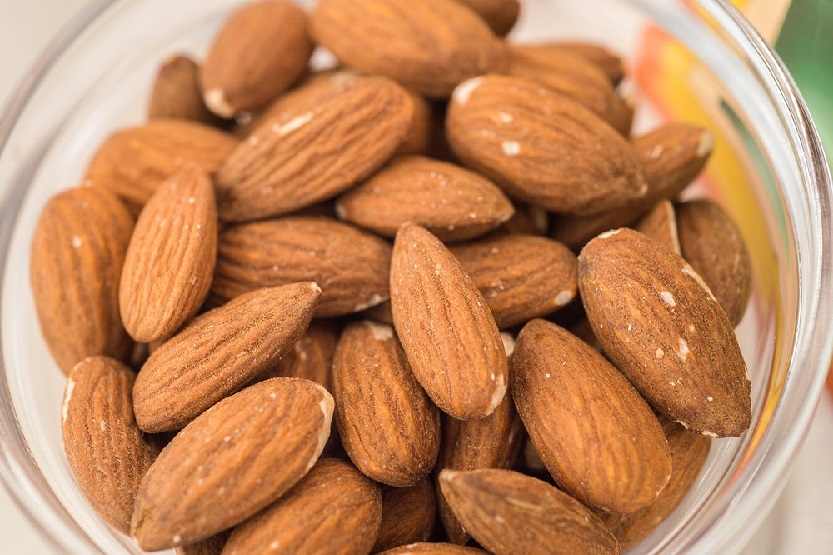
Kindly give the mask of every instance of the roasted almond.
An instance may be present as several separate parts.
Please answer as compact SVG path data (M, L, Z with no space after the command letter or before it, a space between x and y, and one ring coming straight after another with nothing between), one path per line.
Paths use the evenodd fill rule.
M329 436L333 406L333 399L322 386L306 380L291 378L274 378L256 384L221 401L192 422L167 445L145 475L137 496L131 530L143 550L152 551L195 543L236 525L264 509L292 488L315 464Z
M600 235L586 245L579 257L579 283L582 300L594 332L608 357L657 411L693 430L708 435L723 437L740 435L749 427L751 419L750 383L747 369L731 324L725 312L700 276L678 255L637 232L623 228Z
M493 179L511 196L555 212L597 213L618 207L645 194L647 189L637 157L631 145L601 118L580 104L539 84L514 77L488 75L468 80L457 87L449 106L446 124L447 137L454 152L466 165Z
M431 106L426 99L416 92L406 89L413 104L412 122L405 140L400 146L396 153L398 155L425 155L428 149L431 136L433 132L434 120Z
M468 555L486 554L485 551L475 548L446 543L418 542L387 550L378 555Z
M177 119L212 125L222 122L205 105L201 96L200 83L200 67L198 63L188 56L183 54L175 54L162 61L159 67L151 90L147 116L149 120L164 119Z
M128 211L115 195L101 188L80 187L60 192L46 203L36 225L31 245L30 278L33 296L42 335L50 352L62 370L67 373L79 362L88 356L103 355L125 360L131 352L132 342L122 324L118 300L118 285L125 254L133 228L133 219Z
M125 328L136 341L150 342L170 337L188 320L196 314L208 294L213 276L217 250L217 218L214 191L209 177L199 166L191 164L185 167L170 178L150 199L140 214L126 254L120 282L119 303Z
M231 153L216 178L220 218L227 221L247 221L291 212L335 196L367 177L385 163L406 139L413 120L413 103L406 91L388 79L370 76L354 78L338 95L315 95L272 119L261 122L254 132Z
M245 386L275 366L282 355L290 349L308 326L321 292L315 283L304 282L255 291L241 296L220 307L201 315L155 351L139 371L133 393L134 408L140 428L148 432L160 432L180 429L214 404Z
M135 498L142 478L159 452L146 438L137 426L132 407L131 392L135 374L120 362L109 357L89 357L78 363L69 373L63 400L62 417L62 429L64 448L70 468L82 492L99 515L120 532L129 533Z
M392 238L403 223L410 222L423 226L443 241L460 241L476 237L494 229L513 215L512 204L493 183L479 175L451 164L416 156L398 158L363 184L342 196L335 207L340 218Z
M398 546L402 546L416 542L423 542L429 539L433 531L436 514L436 508L434 490L430 479L423 479L414 486L403 488L386 488L382 494L382 522L376 543L371 552L378 553Z
M204 540L185 546L178 547L174 550L176 555L221 555L224 546L229 535L227 531L210 537Z
M331 385L331 367L339 335L339 329L336 322L324 320L314 320L288 352L283 355L273 371L266 377L289 377L304 378L324 386L327 390L332 392Z
M602 45L597 43L578 41L553 41L541 43L519 45L528 51L535 50L542 56L556 57L563 54L577 55L583 58L604 72L614 87L620 83L625 75L625 65L623 59L619 55Z
M680 255L680 243L674 205L668 200L661 200L654 205L644 216L637 221L633 228L674 252Z
M434 467L440 443L440 420L438 410L430 401L414 376L399 342L390 326L364 321L348 325L342 333L334 357L332 370L333 394L336 401L336 425L344 448L358 469L373 480L396 487L409 487L424 479Z
M521 6L519 0L456 0L467 6L477 13L489 26L498 37L506 36L514 26L520 14Z
M482 19L468 8L453 0L433 0L429 3L392 0L320 0L311 14L311 32L315 40L329 50L342 62L360 72L386 76L420 93L433 98L446 98L459 83L471 77L503 69L506 62L505 48Z
M324 218L295 217L230 226L220 233L218 247L218 258L211 295L221 300L231 299L248 291L300 281L316 281L323 291L315 316L334 316L358 312L381 303L390 297L388 280L391 256L391 246L383 240L348 225Z
M452 416L462 419L482 418L491 414L503 399L507 385L507 362L500 334L484 298L456 259L438 239L425 229L413 224L405 224L398 232L394 247L390 278L390 285L394 325L415 376L428 395L440 409Z
M223 551L223 555L246 555L258 553L269 553L293 555L300 553L342 554L369 553L375 542L382 520L382 496L377 486L347 462L336 459L321 459L295 487L271 506L239 526L233 531Z

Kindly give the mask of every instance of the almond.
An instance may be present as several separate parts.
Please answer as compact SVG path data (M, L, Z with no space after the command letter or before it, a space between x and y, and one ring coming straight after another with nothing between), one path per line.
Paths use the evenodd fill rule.
M119 361L106 357L89 357L78 363L69 373L63 400L62 417L62 428L64 448L70 468L82 492L99 515L121 533L128 533L136 494L143 476L158 454L158 449L148 442L137 426L132 407L131 392L134 379L134 373Z
M95 185L107 188L118 195L134 214L138 214L147 200L170 176L183 166L191 162L199 164L208 173L213 176L238 144L233 137L207 126L192 122L172 120L156 120L140 126L123 129L112 134L102 143L87 166L85 179Z
M387 550L377 555L414 555L418 554L423 555L467 555L486 554L486 552L477 548L465 547L448 543L418 542Z
M654 205L643 217L638 220L633 229L640 232L649 237L658 243L680 255L680 241L678 235L677 221L673 204L667 200L661 200Z
M382 520L382 497L378 487L348 463L337 459L321 459L293 489L271 506L236 528L231 535L223 551L224 555L247 555L257 553L291 554L302 553L319 553L338 554L369 553L376 539Z
M337 346L332 369L334 397L336 401L336 424L343 446L354 463L362 473L376 481L396 487L409 487L424 479L434 466L440 443L440 414L427 397L414 376L399 342L390 326L364 321L348 325L343 332Z
M505 232L526 235L536 235L547 236L549 229L549 214L539 206L516 202L514 205L515 211L512 217L501 225L500 230Z
M408 89L407 91L413 103L413 112L411 125L407 137L395 154L402 155L421 155L426 154L429 146L430 138L433 132L432 128L434 124L433 119L432 109L427 100L417 93Z
M356 77L338 95L314 95L305 102L297 102L292 109L259 124L256 130L231 153L216 177L220 218L226 221L246 221L290 212L335 196L370 175L390 158L406 138L413 119L413 103L405 90L389 80L381 77Z
M175 555L221 555L224 546L228 537L228 532L222 532L204 540L185 546L175 548Z
M190 121L212 125L218 124L222 121L209 111L202 99L200 87L200 67L198 63L188 56L183 54L175 54L162 61L159 67L151 90L147 116L149 120L164 119L173 119Z
M312 322L302 336L297 340L293 346L280 360L273 371L266 377L289 377L304 378L324 386L327 390L332 392L331 381L331 367L339 335L339 329L336 322L321 320L317 320Z
M505 328L524 323L533 318L550 313L568 304L575 297L577 289L576 276L577 260L571 251L559 243L544 238L527 235L514 234L484 239L464 245L451 247L451 251L483 295L499 328Z
M599 213L622 205L631 200L644 196L647 189L638 160L630 144L601 118L581 105L539 84L514 77L487 75L463 82L455 91L448 110L446 132L454 153L468 166L493 179L511 196L556 212Z
M313 48L306 31L307 21L305 12L292 2L271 0L249 3L239 8L227 19L213 41L206 56L202 72L202 90L206 104L217 115L228 118L245 111L255 110L263 107L285 90L304 74Z
M637 232L625 228L602 234L585 246L579 257L579 283L582 300L594 332L608 357L657 411L697 432L721 437L741 435L749 426L751 419L750 383L746 366L731 324L725 312L700 276L678 255Z
M467 6L477 13L489 26L498 37L506 36L514 26L520 14L521 6L519 0L456 0Z
M619 553L619 546L615 538L591 512L570 496L540 480L508 470L482 469L464 472L444 470L438 475L442 492L463 525L481 545L493 553L533 555L540 554Z
M527 324L519 334L511 364L512 392L518 412L533 444L558 485L584 504L620 512L633 512L652 503L668 481L671 471L671 459L668 446L659 423L648 405L621 374L596 351L562 328L539 318Z
M751 293L751 259L742 235L739 229L727 212L716 203L702 199L678 204L676 208L676 219L682 256L703 279L723 307L733 325L739 324L746 310Z
M415 485L407 488L388 488L382 492L382 522L376 543L373 547L372 552L376 553L399 546L403 546L411 543L428 541L433 531L436 512L435 498L433 487L429 479L423 479Z
M123 321L127 330L134 339L141 342L150 342L170 337L188 320L196 314L208 294L213 276L217 249L217 226L216 205L213 188L209 177L199 166L191 164L185 167L170 178L150 199L140 214L126 254L120 282L119 303Z
M336 209L341 218L386 236L394 237L402 223L411 222L423 226L443 241L459 241L473 238L492 230L511 217L513 210L511 203L493 183L477 174L447 163L416 156L398 158L362 185L348 192L339 199Z
M438 239L422 227L406 223L399 231L395 242L390 277L393 320L396 330L415 376L428 395L441 410L459 419L482 418L492 413L504 397L507 384L507 362L500 334L484 298L456 259Z
M430 98L446 98L459 83L472 77L502 69L507 61L505 49L483 20L473 11L453 0L433 0L429 3L421 2L403 3L397 0L320 0L311 14L311 32L316 41L329 50L340 60L357 71L386 76Z
M213 297L224 300L260 288L307 280L317 282L324 290L315 316L333 316L359 312L389 299L388 279L392 249L387 242L349 226L326 218L296 217L231 226L220 234L218 248L218 259L212 290Z
M225 397L235 392L274 367L282 355L288 351L308 326L321 291L316 284L306 282L259 290L239 297L225 305L201 315L153 353L139 372L133 392L134 407L140 428L152 433L179 429Z
M620 83L625 75L625 64L621 57L601 44L579 41L555 41L523 45L519 45L528 51L534 50L541 54L556 57L562 54L568 54L580 56L604 72L611 83L614 87Z
M61 369L67 373L80 361L89 356L106 355L125 361L132 349L132 343L122 324L118 300L118 284L124 258L133 228L132 216L115 195L101 188L82 187L62 191L50 199L44 207L35 228L31 246L30 279L41 332L49 350Z

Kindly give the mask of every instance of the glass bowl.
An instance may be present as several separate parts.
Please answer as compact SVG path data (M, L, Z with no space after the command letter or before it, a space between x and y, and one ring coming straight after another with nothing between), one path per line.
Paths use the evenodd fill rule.
M596 0L582 3L552 0L527 0L515 38L527 41L561 38L597 39L625 53L632 64L631 90L640 100L636 128L643 130L670 118L704 124L717 134L716 150L707 172L694 189L694 194L711 196L723 204L737 220L750 247L754 267L753 300L737 332L752 378L754 426L741 438L716 440L699 481L675 513L632 552L683 552L726 553L739 550L776 498L817 404L831 352L831 197L830 178L817 133L794 83L776 57L739 13L721 0ZM234 0L180 0L173 10L170 0L99 0L57 37L11 98L0 119L0 310L0 478L25 512L60 552L139 552L131 540L116 533L100 521L75 485L64 456L60 431L60 410L64 377L49 356L40 337L28 282L28 251L36 218L46 199L60 189L77 185L93 149L115 128L140 122L157 62L174 50L201 56L225 15L241 2Z

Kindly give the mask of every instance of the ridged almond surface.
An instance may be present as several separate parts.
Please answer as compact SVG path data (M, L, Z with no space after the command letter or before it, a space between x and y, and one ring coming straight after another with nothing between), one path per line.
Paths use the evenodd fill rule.
M739 324L746 310L751 293L751 259L741 232L727 212L716 203L702 199L678 204L676 208L676 219L682 256L703 279L709 287L724 309L733 325Z
M440 422L439 411L431 402L414 376L401 345L390 326L364 321L348 325L341 334L332 365L333 394L336 401L336 424L343 446L358 469L373 480L396 487L409 487L424 479L434 467L440 443Z
M314 320L289 351L285 353L268 377L291 377L308 379L325 387L328 391L332 392L331 379L331 372L332 362L340 332L337 322L325 320Z
M518 336L511 366L511 384L513 399L527 431L543 462L559 486L586 505L621 512L634 512L652 503L666 484L671 473L671 457L661 426L648 405L621 374L596 351L562 328L544 320L536 319L527 324Z
M196 314L208 294L213 276L217 249L217 218L214 191L209 177L198 165L188 165L174 175L154 193L140 214L128 247L121 276L119 295L121 313L126 329L136 341L150 342L170 337L188 320Z
M170 176L183 166L191 162L199 164L208 173L213 176L238 144L237 140L225 133L195 122L172 120L155 120L142 125L117 131L109 136L99 147L86 168L85 179L95 185L106 188L117 194L134 214L138 214L147 200Z
M255 291L241 296L220 307L201 315L155 351L139 371L133 393L134 408L140 428L151 433L180 429L223 398L234 393L274 367L282 355L288 351L308 326L321 291L315 283L304 282Z
M225 22L212 42L203 64L201 82L205 102L214 113L227 118L242 112L262 108L301 77L306 70L313 46L307 34L307 20L305 12L293 2L282 0L268 0L249 3L237 9Z
M385 236L394 237L401 224L409 222L423 226L443 241L459 241L474 238L496 228L511 217L514 211L511 204L499 188L488 180L472 172L451 164L422 157L412 156L398 158L363 184L342 196L337 203L337 212L341 218Z
M437 542L418 542L387 550L377 555L475 555L479 554L484 555L487 553L480 549L469 547L464 547L456 544Z
M436 405L449 415L462 419L482 418L492 413L504 397L508 381L508 372L506 356L499 332L485 299L450 251L432 234L419 226L407 224L400 229L395 242L390 277L392 310L395 327L416 378Z
M150 94L147 116L149 120L164 119L173 119L190 121L212 125L222 121L209 111L202 99L200 87L200 65L190 57L183 54L176 54L164 59L160 64Z
M290 212L335 196L370 175L388 160L407 137L413 118L413 103L406 90L389 80L379 76L358 77L346 84L340 93L332 95L313 95L272 119L261 122L254 132L234 150L218 173L216 180L220 218L226 221L247 221Z
M299 281L316 281L323 291L315 316L337 316L361 311L389 299L389 285L388 280L391 257L391 247L386 241L348 225L325 218L293 217L232 226L220 233L218 248L218 260L211 294L219 299L229 299L255 289Z
M649 237L658 243L680 255L680 243L674 205L668 200L661 200L654 205L645 215L636 222L633 229Z
M533 49L543 55L556 57L562 54L568 54L580 56L603 71L613 86L617 86L622 80L626 72L623 58L603 45L594 42L574 41L554 41L549 42L519 45L528 50Z
M236 528L232 533L223 551L223 555L248 555L258 553L268 553L292 555L348 555L369 553L376 539L382 520L382 496L378 487L347 462L336 459L321 459L293 489L271 506Z
M322 386L306 380L290 378L274 378L256 384L221 401L189 424L165 447L145 476L140 487L133 516L131 531L143 550L154 551L197 542L243 522L274 502L303 478L316 462L329 436L334 401Z
M466 244L451 247L451 251L483 295L499 328L505 328L524 323L533 318L550 313L566 305L573 300L577 291L576 275L577 261L574 254L566 247L549 239L528 235L512 234L488 238Z
M68 463L81 490L98 514L106 521L122 533L129 533L136 493L143 476L159 452L145 437L137 426L132 407L131 391L135 374L119 361L106 357L89 357L78 363L69 374L63 399L62 418L63 443Z
M458 2L467 6L478 14L489 26L497 37L502 37L508 34L514 26L520 14L521 8L520 0L457 0Z
M227 531L210 537L204 540L185 546L175 548L175 555L220 555L229 535Z
M469 78L503 69L506 62L506 48L494 35L486 23L470 9L453 0L402 2L398 0L323 0L318 2L311 15L311 33L318 43L330 50L337 58L351 68L364 73L383 75L431 98L446 98L457 85Z
M396 547L418 542L428 541L433 531L436 514L436 505L433 485L431 479L424 479L413 486L405 488L386 488L382 494L382 520L378 537L372 551L376 553Z
M131 215L115 195L101 188L81 187L60 192L47 202L37 222L32 240L29 271L33 296L42 335L50 352L62 370L67 373L80 361L89 356L104 355L123 360L131 353L132 343L123 326L119 311L118 288L121 269L134 224Z
M509 195L552 211L590 214L613 209L644 195L647 189L638 159L631 145L604 120L580 104L539 84L515 77L488 75L469 80L458 86L449 105L446 126L447 137L454 152L466 165L495 180Z
M586 245L579 257L579 283L582 300L594 332L608 357L657 411L695 431L720 437L741 435L749 427L751 419L750 383L746 367L732 325L725 312L700 276L679 256L636 231L624 228L598 236Z
M616 539L590 511L573 498L545 482L513 471L492 469L482 469L464 472L445 470L438 475L442 492L467 531L484 547L496 555L617 554L620 550Z

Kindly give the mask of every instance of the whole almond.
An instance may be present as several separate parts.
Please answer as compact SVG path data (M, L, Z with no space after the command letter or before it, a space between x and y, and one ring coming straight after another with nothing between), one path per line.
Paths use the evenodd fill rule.
M415 485L407 488L386 488L382 494L382 520L378 537L372 551L376 553L399 546L403 546L411 543L428 541L433 531L436 511L434 489L430 479L423 479Z
M490 27L497 37L501 37L506 36L514 26L520 14L521 6L519 0L456 0L467 6L477 13Z
M86 168L85 179L95 185L107 188L118 195L134 214L138 214L147 200L170 176L183 166L191 162L199 164L208 173L213 176L238 144L233 137L208 126L192 122L172 120L155 120L140 126L123 129L112 134L100 145Z
M608 357L657 411L697 432L721 437L741 435L749 426L751 419L750 383L746 367L732 326L725 312L700 276L681 257L638 232L624 228L601 235L586 245L579 257L579 283L582 300L594 332Z
M234 393L275 366L282 355L288 351L308 326L321 292L315 283L304 282L260 290L241 296L220 307L201 315L155 351L140 370L133 391L134 408L140 428L151 433L180 429L224 397Z
M296 554L330 554L351 555L357 553L369 553L376 539L382 520L382 495L377 486L348 463L337 459L321 459L295 487L271 506L239 526L233 531L223 551L223 555L247 555L255 553Z
M481 18L468 8L453 0L433 0L429 3L421 2L401 2L397 0L323 0L318 2L311 15L311 32L314 38L348 66L360 72L386 76L430 98L446 98L459 83L471 77L502 69L506 62L505 48Z
M467 531L485 548L498 555L517 555L596 553L619 554L619 546L615 538L593 514L576 500L545 482L513 471L492 469L481 469L464 472L444 470L438 475L442 492Z
M200 87L200 67L198 63L188 56L183 54L175 54L162 61L159 67L151 90L147 116L149 120L164 119L178 119L211 125L216 124L222 121L209 111L202 99Z
M447 543L418 542L387 550L377 555L475 555L479 554L484 555L487 553L480 549Z
M214 113L227 118L243 112L262 108L301 77L306 69L313 47L306 31L307 21L305 12L292 2L283 0L267 0L246 4L236 10L225 22L210 46L203 65L201 82L205 102Z
M727 313L732 324L736 326L741 320L745 312L751 293L751 278L752 274L751 259L742 235L736 224L724 209L714 202L702 199L678 204L676 208L676 219L682 256L704 280Z
M562 328L539 318L528 323L519 334L511 363L511 388L516 407L533 444L558 485L577 499L588 505L618 512L634 512L652 503L668 481L671 473L671 455L660 424L648 405L621 374L596 351Z
M625 65L622 57L611 50L600 44L592 42L576 41L551 41L553 42L537 43L523 46L528 49L535 49L543 55L558 56L565 53L580 56L594 65L599 69L603 71L614 87L620 83L625 75Z
M333 316L359 312L384 301L390 297L388 280L392 248L387 242L353 227L325 218L294 217L232 226L223 231L219 237L217 266L211 294L219 299L230 299L251 290L299 281L316 281L322 288L323 292L315 316Z
M431 136L433 132L434 120L431 106L426 99L416 92L406 89L413 104L412 122L407 137L395 154L400 155L425 155L428 149Z
M122 533L129 533L136 493L143 476L159 453L138 428L132 409L131 391L134 379L134 373L119 361L106 357L89 357L78 363L69 373L63 400L62 417L62 430L65 453L76 481L84 495L102 518Z
M509 233L513 233L525 235L534 235L547 236L549 229L549 214L539 206L516 202L514 205L515 210L514 215L501 226L500 230Z
M284 354L274 369L267 377L292 377L308 379L325 387L328 391L332 392L331 383L331 367L339 335L339 329L336 322L324 320L314 320L288 352Z
M482 418L492 413L504 397L507 385L507 360L498 329L484 298L456 259L438 239L422 227L406 223L398 232L394 246L390 280L393 319L396 330L415 376L428 395L441 410L459 419Z
M220 555L229 535L227 531L225 531L201 541L185 546L178 547L174 550L176 555Z
M406 138L413 120L413 104L407 92L395 83L384 77L356 77L338 95L314 95L273 119L264 121L228 158L216 177L220 218L227 221L246 221L290 212L335 196L370 175L390 158Z
M329 436L333 406L332 398L323 387L307 380L291 378L275 378L255 384L221 401L189 424L166 446L144 477L138 493L130 531L144 551L154 551L197 542L240 523L268 506L292 488L315 464Z
M423 157L399 157L363 184L342 196L335 207L341 218L386 236L394 237L402 223L411 222L423 226L443 241L459 241L473 238L492 230L511 217L513 210L511 203L493 183L477 174L450 164Z
M533 318L550 313L568 304L575 297L577 289L576 277L577 261L572 252L560 243L544 238L527 235L513 234L484 239L470 243L451 247L451 251L483 295L499 328L505 328L524 323Z
M333 393L336 403L336 424L343 446L358 469L373 480L397 487L409 487L424 479L434 467L440 443L440 414L420 386L413 374L398 339L390 326L365 321L351 324L346 327L339 340L332 366Z
M136 341L150 342L170 337L188 320L196 314L208 294L213 276L217 250L217 219L214 192L209 176L198 166L192 164L185 167L170 178L150 199L140 214L126 254L120 282L119 303L125 328Z
M80 361L89 356L104 355L123 360L131 353L132 343L122 324L118 300L118 284L124 258L133 228L133 219L128 211L115 195L101 188L81 187L60 192L49 200L41 213L33 234L29 270L33 296L42 335L50 352L62 370L67 373Z
M622 205L631 200L644 196L647 189L638 160L630 144L601 118L581 105L539 84L514 77L487 75L469 80L457 87L449 106L446 124L447 137L454 152L466 165L493 179L511 196L556 212L585 213L599 213Z
M633 228L649 237L658 243L680 255L680 243L674 205L668 200L661 200L654 205L644 216L637 221Z

